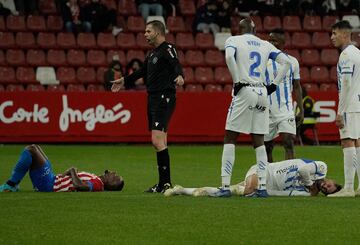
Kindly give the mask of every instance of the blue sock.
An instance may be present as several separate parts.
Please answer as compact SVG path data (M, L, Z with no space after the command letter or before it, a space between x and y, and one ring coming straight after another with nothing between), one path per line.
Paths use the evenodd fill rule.
M29 151L25 149L21 154L19 159L14 169L13 170L11 177L9 180L9 182L11 182L17 185L17 184L21 183L20 182L28 171L29 170L32 163L32 157Z

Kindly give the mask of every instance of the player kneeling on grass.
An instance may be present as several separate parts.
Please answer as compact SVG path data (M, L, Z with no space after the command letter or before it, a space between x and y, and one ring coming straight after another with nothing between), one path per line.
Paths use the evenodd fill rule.
M39 145L28 145L21 154L20 158L14 168L10 179L4 184L0 186L0 192L15 192L19 191L18 185L28 171L35 190L42 192L59 192L82 191L102 191L106 190L111 191L121 191L124 185L123 177L118 176L116 172L105 170L104 174L99 176L85 172L78 172L76 168L72 167L70 168L62 174L54 175L50 162L42 150Z
M327 171L327 165L323 162L304 159L292 159L269 164L267 170L267 182L266 182L268 194L271 196L316 196L321 192L326 195L334 193L340 190L342 187L333 180L329 179L325 179ZM231 195L238 195L250 197L254 194L258 185L258 177L256 171L256 165L253 165L248 171L244 181L235 185L230 186ZM190 188L184 188L178 185L164 192L164 196L181 195L204 196L213 196L219 189L214 187Z

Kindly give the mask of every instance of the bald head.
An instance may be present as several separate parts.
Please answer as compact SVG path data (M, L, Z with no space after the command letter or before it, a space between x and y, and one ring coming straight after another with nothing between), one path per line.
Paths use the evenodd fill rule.
M247 34L245 33L255 34L255 25L251 18L249 17L245 17L247 18L242 19L239 23L240 34Z

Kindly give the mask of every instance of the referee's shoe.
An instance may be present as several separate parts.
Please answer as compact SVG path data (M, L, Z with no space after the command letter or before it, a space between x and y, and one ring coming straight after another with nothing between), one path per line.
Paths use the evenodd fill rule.
M170 183L166 183L163 185L155 184L155 185L144 191L144 192L149 193L163 193L168 189L172 188L172 185Z

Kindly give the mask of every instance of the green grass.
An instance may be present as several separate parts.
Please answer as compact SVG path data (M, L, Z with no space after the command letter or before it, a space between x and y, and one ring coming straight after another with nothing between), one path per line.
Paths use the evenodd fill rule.
M31 189L31 184L27 175L21 185L21 193L0 193L0 244L150 244L326 244L358 244L358 233L360 226L360 210L357 198L343 199L332 199L324 197L307 198L297 197L283 197L263 199L250 199L235 197L225 199L188 197L182 196L166 198L159 194L146 194L142 191L156 182L157 177L154 151L151 146L134 145L42 145L43 149L51 161L56 173L62 172L71 166L94 173L99 173L108 168L117 170L125 179L125 187L122 192L86 193L34 193ZM221 145L210 146L194 145L175 146L171 145L170 149L173 182L189 187L216 186L220 184L220 162L222 149ZM306 158L322 160L328 163L328 177L333 178L342 183L343 176L342 152L339 146L322 147L296 147L297 155ZM0 182L5 182L23 147L19 145L0 146ZM256 161L254 151L248 146L238 146L236 152L236 162L232 178L235 183L242 179L248 167ZM276 147L275 158L279 160L283 158L282 147Z

